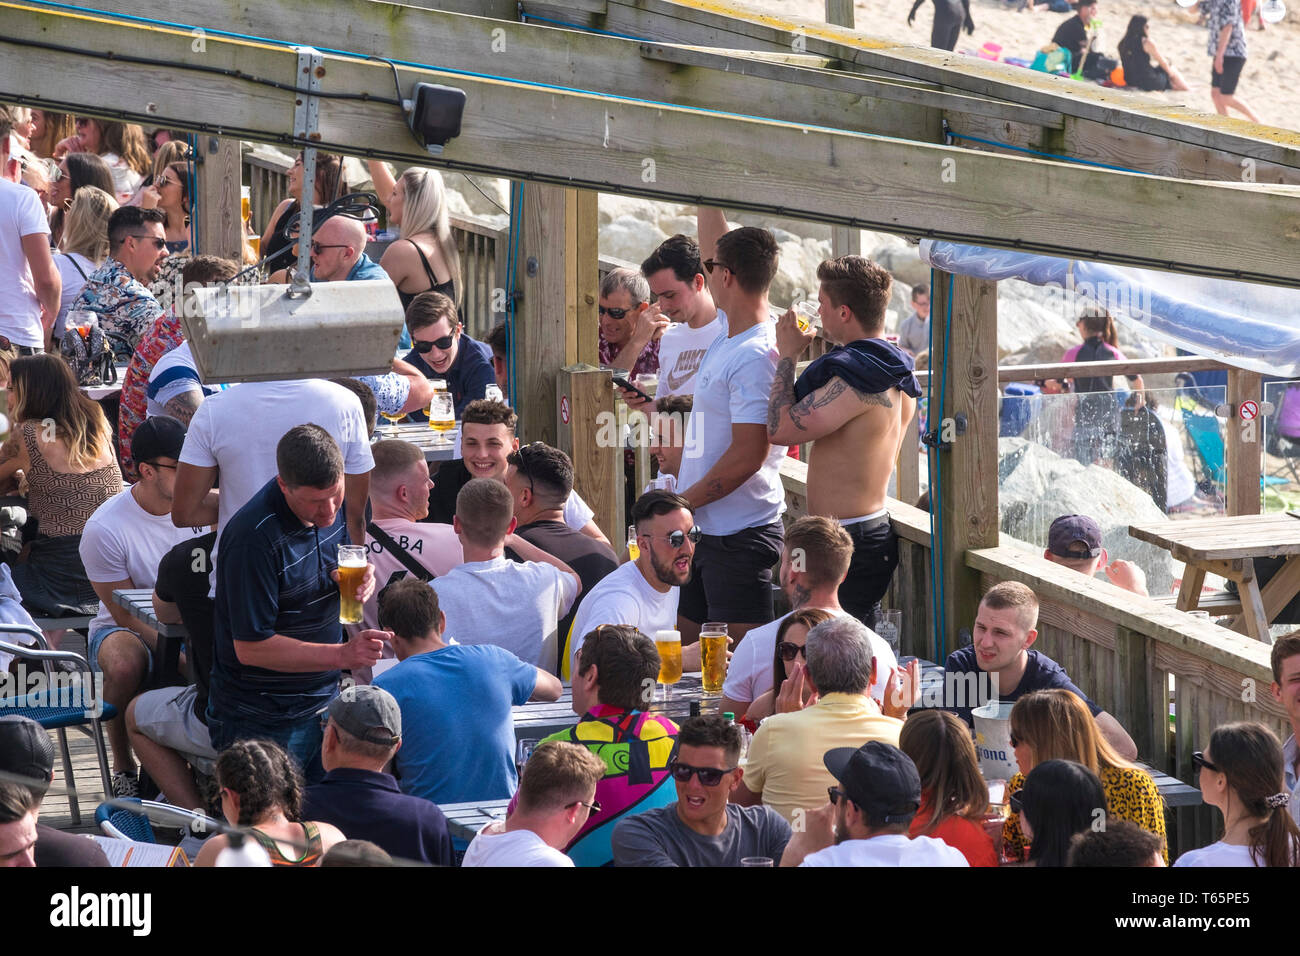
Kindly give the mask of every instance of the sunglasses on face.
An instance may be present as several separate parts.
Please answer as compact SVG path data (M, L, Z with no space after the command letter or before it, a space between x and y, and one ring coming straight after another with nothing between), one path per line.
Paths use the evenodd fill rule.
M701 784L707 787L714 787L718 785L724 776L736 768L724 769L691 766L680 762L676 757L669 763L669 769L675 781L685 784L689 782L693 774L698 776Z
M646 534L645 537L655 540L666 540L673 549L680 549L688 539L692 544L696 544L702 539L702 530L696 525L689 532L675 531L665 536L659 536Z
M313 241L310 247L313 254L319 255L322 249L347 248L349 247L345 244L323 244Z
M417 340L413 341L413 347L416 352L422 354L426 354L431 351L435 347L441 351L446 351L451 347L455 340L454 334L450 334L431 341L425 341Z
M1204 752L1198 751L1193 753L1192 758L1194 765L1198 770L1202 768L1208 769L1214 772L1219 772L1219 768L1205 758Z
M165 246L166 240L158 237L145 235L133 235L129 237L139 240L151 242L157 250L161 251Z
M806 650L805 646L796 644L788 641L782 641L777 647L778 653L783 661L787 663L793 662L797 656L803 656L806 661Z
M852 802L847 793L838 787L832 786L827 789L829 802L834 806L838 804L838 799L843 798Z
M622 320L632 310L620 308L610 308L602 306L598 306L598 314L602 316L607 315L616 320Z

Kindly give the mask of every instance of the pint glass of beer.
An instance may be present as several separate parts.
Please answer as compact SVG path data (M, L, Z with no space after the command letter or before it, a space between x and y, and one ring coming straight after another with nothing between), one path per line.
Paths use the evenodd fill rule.
M447 432L455 429L455 413L453 399L444 380L433 380L431 384L433 391L428 412L428 423L430 428L437 432Z
M682 674L681 636L679 631L672 629L664 629L656 632L655 642L661 661L658 679L663 688L664 699L667 700L670 695L670 685L677 683L680 679Z
M727 662L726 654L728 638L727 624L719 622L706 622L701 627L700 636L703 674L702 685L703 693L708 696L721 695L726 674Z
M362 619L362 603L356 599L356 594L364 579L367 564L366 547L353 545L338 545L338 581L340 593L340 603L339 622L347 624L361 623Z

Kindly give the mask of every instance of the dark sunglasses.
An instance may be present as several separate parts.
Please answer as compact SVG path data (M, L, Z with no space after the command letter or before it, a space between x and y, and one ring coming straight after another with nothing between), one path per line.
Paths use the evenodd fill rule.
M310 246L311 252L314 254L319 255L322 249L344 248L348 248L348 244L322 244L313 240Z
M1198 769L1205 768L1215 772L1220 772L1219 768L1206 759L1203 752L1197 751L1192 754L1193 765Z
M1023 803L1021 795L1023 791L1010 795L1009 802L1011 811L1020 816L1023 812Z
M616 320L622 320L632 310L619 308L609 308L602 306L598 306L598 315L607 315Z
M827 789L829 802L833 805L838 805L838 799L843 798L852 802L847 793L838 787L832 786Z
M1021 742L1013 732L1009 738L1009 744L1013 749L1019 746L1020 742Z
M691 766L680 762L675 756L669 763L669 770L675 781L682 783L688 783L693 775L698 775L701 784L707 787L715 787L720 783L723 777L736 768L724 769Z
M708 273L711 274L716 266L733 272L729 266L722 262L714 259L707 259L702 263Z
M788 641L781 641L777 647L777 652L780 656L782 660L788 663L794 661L797 656L803 656L806 661L806 650L805 646L796 644Z
M161 250L166 246L166 239L147 235L139 235L133 234L129 236L138 240L146 240L152 243L156 250Z
M153 461L143 462L140 464L148 464L156 469L161 468L173 470L177 470L179 465L171 465Z
M698 544L704 534L698 526L694 526L689 532L675 531L665 536L658 536L647 534L644 536L653 540L661 538L667 541L672 548L676 549L680 549L688 539L693 544Z
M421 354L426 354L436 347L441 351L446 351L451 347L455 340L455 335L447 335L431 341L422 341L416 340L412 342L414 351Z

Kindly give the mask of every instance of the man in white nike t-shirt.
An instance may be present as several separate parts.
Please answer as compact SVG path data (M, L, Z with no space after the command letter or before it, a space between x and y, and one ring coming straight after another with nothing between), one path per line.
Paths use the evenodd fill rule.
M661 338L659 348L659 374L656 398L693 394L695 377L702 359L709 346L726 328L726 316L715 304L705 277L698 243L690 237L679 234L664 241L641 265L641 270L657 300L650 308L668 317L673 323Z

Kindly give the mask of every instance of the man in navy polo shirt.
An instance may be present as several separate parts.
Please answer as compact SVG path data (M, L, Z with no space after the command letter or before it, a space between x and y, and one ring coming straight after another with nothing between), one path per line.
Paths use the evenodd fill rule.
M404 361L420 370L427 378L445 380L455 408L455 416L459 421L466 404L485 397L487 386L496 383L491 348L463 333L454 301L441 293L430 291L419 294L411 301L406 313L406 323L414 349L404 357ZM427 415L423 410L411 413L412 420L427 421Z
M213 659L207 720L213 748L219 752L239 739L259 738L275 740L298 760L311 784L323 775L319 755L322 736L319 714L335 694L341 670L371 665L381 657L382 641L374 632L361 632L346 641L339 623L337 546L349 542L342 505L344 485L343 458L331 435L317 424L296 425L279 440L276 452L278 474L232 517L220 536L215 605ZM374 590L373 568L369 567L356 598L364 602Z
M402 745L401 711L395 698L384 689L366 684L348 687L328 705L329 721L323 737L322 761L326 774L322 782L306 789L302 818L334 824L351 839L371 841L396 858L443 866L452 866L452 842L443 813L429 800L401 793L395 778L383 771Z
M1137 758L1137 746L1116 719L1094 702L1072 682L1064 668L1045 654L1029 648L1036 641L1039 606L1037 597L1030 588L1020 582L1006 581L993 586L983 597L979 606L974 630L973 643L950 654L945 664L945 707L973 727L972 710L994 699L1008 704L1033 691L1057 688L1068 690L1083 700L1093 715L1098 730L1123 758L1132 760Z

